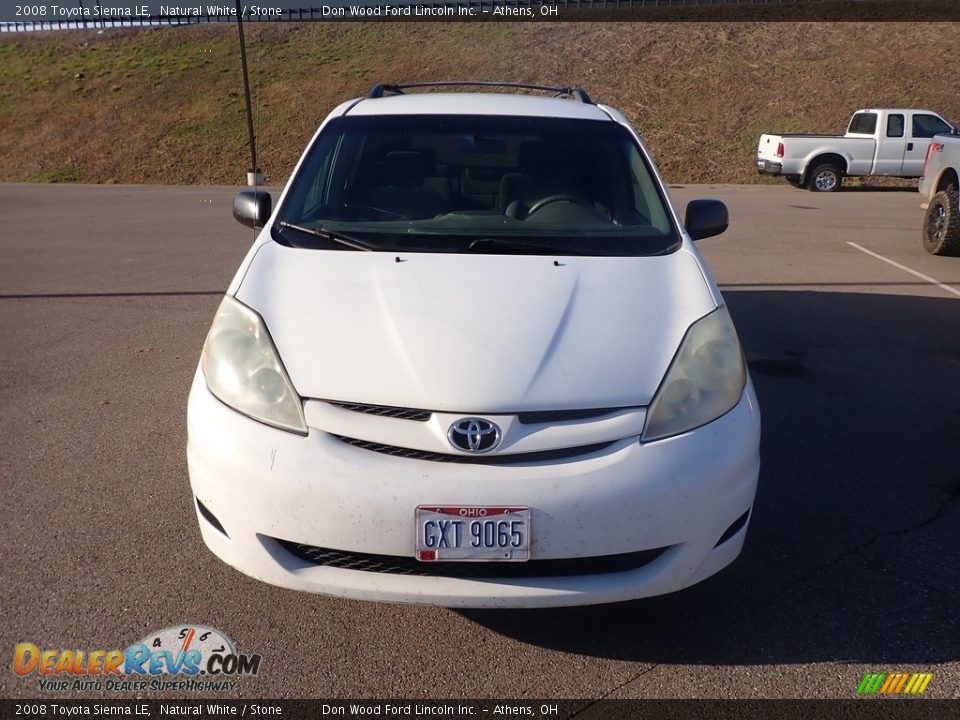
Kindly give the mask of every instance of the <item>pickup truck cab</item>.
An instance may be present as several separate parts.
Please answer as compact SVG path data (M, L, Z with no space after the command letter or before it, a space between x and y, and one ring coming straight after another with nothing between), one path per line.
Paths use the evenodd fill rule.
M819 192L831 192L839 189L845 176L883 176L912 178L921 176L927 150L933 137L938 134L952 132L955 127L934 111L922 109L863 109L854 112L844 136L763 134L759 142L756 160L758 171L766 175L783 176L794 185Z

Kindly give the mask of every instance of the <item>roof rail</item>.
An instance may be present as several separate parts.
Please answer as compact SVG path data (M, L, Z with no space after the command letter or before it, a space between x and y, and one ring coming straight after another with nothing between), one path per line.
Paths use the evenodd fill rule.
M562 97L566 96L586 104L595 104L585 90L579 87L563 87L533 84L489 81L439 81L437 82L422 82L398 84L379 83L373 86L367 94L367 98L379 98L388 95L396 95L403 94L404 89L432 87L502 87L553 92L555 97Z

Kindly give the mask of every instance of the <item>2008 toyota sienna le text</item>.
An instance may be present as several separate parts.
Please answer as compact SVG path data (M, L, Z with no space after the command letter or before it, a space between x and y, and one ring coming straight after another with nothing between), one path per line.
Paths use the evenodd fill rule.
M340 104L321 124L274 208L267 193L254 190L238 194L233 213L243 223L262 229L228 289L206 339L189 398L187 455L192 489L203 540L218 557L248 575L284 587L361 599L467 607L539 607L614 602L675 591L704 579L732 562L743 548L759 470L760 413L735 329L724 301L693 241L725 231L728 211L718 200L691 201L682 224L648 153L624 116L576 89L511 86L509 95L484 91L410 92L420 85L376 85L366 97Z

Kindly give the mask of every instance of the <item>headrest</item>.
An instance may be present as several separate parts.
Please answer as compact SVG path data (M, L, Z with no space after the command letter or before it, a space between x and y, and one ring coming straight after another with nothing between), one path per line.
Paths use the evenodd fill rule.
M387 186L418 186L422 184L426 174L426 160L420 152L412 151L397 151L387 153L384 160L384 179Z
M565 178L569 175L570 169L569 159L565 157L562 149L540 141L527 141L520 145L518 152L519 170L530 178L540 181L557 181Z

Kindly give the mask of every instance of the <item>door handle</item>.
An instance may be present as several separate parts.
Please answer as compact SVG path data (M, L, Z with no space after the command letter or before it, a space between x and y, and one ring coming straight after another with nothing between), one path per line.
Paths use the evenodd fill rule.
M909 142L906 147L907 151L912 151L914 147L914 143L910 142Z

